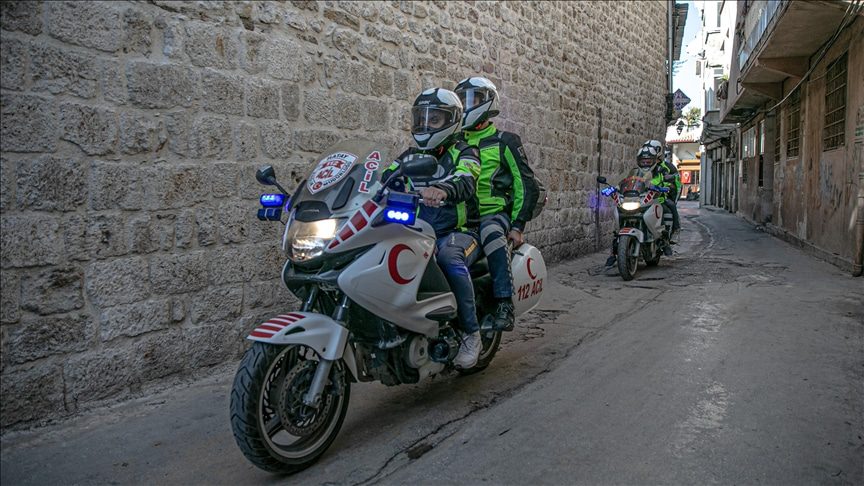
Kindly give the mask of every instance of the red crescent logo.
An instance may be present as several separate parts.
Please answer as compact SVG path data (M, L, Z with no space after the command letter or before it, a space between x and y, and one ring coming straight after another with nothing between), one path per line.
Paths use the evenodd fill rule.
M410 279L406 279L401 276L398 271L397 264L398 256L402 251L407 250L414 254L414 250L408 246L403 244L397 244L392 248L388 258L388 269L391 277L397 284L404 285L410 283L417 276L412 276Z
M531 279L534 280L536 279L536 275L532 272L531 267L531 263L533 259L529 257L527 260L527 271Z

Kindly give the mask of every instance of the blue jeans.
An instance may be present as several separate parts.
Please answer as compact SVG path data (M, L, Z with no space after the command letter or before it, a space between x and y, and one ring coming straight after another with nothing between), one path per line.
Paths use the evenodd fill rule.
M673 232L680 229L680 223L679 214L677 209L677 205L674 199L669 198L664 201L663 205L666 210L672 213L673 219L672 230Z
M475 298L472 280L468 269L479 257L480 253L478 240L475 234L456 231L438 239L436 243L438 251L437 258L438 263L444 273L457 301L457 314L461 324L463 332L470 334L479 331L480 327L476 311Z
M481 241L488 263L490 273L493 283L493 297L497 299L510 298L514 293L512 280L510 254L507 245L507 234L510 229L510 220L503 212L482 217L480 229Z

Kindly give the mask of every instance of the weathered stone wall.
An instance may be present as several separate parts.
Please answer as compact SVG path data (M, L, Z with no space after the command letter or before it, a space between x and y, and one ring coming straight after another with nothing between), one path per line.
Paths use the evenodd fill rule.
M279 225L259 223L253 216L261 189L253 180L256 166L274 164L283 183L299 182L318 153L335 141L348 135L367 136L394 147L409 143L406 119L411 101L424 87L449 86L474 73L489 76L501 89L503 112L498 125L521 134L531 163L550 191L547 211L529 226L529 237L552 261L593 250L595 233L590 205L595 186L599 109L602 113L602 172L618 173L646 137L659 138L663 133L665 2L312 2L2 2L2 307L2 426L71 414L92 403L134 394L146 383L235 358L244 347L242 336L258 320L283 307L288 296L277 281L282 258L277 249ZM602 212L604 244L612 224L607 206Z

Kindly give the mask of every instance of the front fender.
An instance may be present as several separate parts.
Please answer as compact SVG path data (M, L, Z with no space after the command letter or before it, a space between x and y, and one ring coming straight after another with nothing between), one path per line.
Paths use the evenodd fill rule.
M624 227L619 232L619 236L629 236L636 237L640 244L645 242L644 233L640 230L636 228L628 227Z
M349 331L332 318L322 314L307 312L292 312L274 317L258 326L248 335L246 339L277 345L300 344L311 348L324 359L334 361L342 358L355 379L357 378L357 366L352 346L348 342Z

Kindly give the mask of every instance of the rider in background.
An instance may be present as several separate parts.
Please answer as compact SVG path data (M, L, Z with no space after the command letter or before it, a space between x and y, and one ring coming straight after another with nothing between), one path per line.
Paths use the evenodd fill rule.
M493 328L497 330L511 331L514 325L513 287L508 239L516 249L524 242L523 234L527 221L531 219L537 202L539 191L532 169L527 165L527 158L519 135L500 130L489 120L499 114L498 93L495 85L488 79L481 77L470 77L459 82L454 90L464 105L462 124L465 142L479 150L481 165L477 186L477 194L481 219L480 235L493 283L493 297L497 300Z
M653 140L649 140L644 143L637 153L636 160L636 164L639 169L646 170L650 170L652 174L652 185L660 187L664 187L664 176L657 172L657 166L660 165L663 154L663 148L659 141ZM611 255L607 258L606 267L611 267L615 265L617 260L616 251L618 236L617 230L614 234L612 241ZM660 194L660 202L665 196L665 194ZM678 213L676 211L673 215Z
M652 170L654 176L652 183L660 187L667 187L671 190L664 197L664 207L672 213L673 219L672 231L670 237L670 243L676 244L680 230L680 221L677 206L677 202L678 196L681 192L682 185L679 172L672 160L671 150L668 158L663 157L662 147L659 141L651 140L645 144L662 148L657 163Z
M382 176L382 180L403 161L408 160L418 154L433 155L438 159L439 168L432 177L414 177L406 182L410 188L417 191L423 200L418 216L434 228L437 240L437 259L457 300L457 312L462 328L462 344L454 361L455 366L467 369L476 365L482 346L479 330L472 280L468 269L480 256L478 234L480 219L476 194L476 181L481 172L478 151L459 139L463 109L459 98L451 91L439 88L433 88L422 92L413 103L411 132L417 146L404 151ZM405 190L397 183L396 190Z

